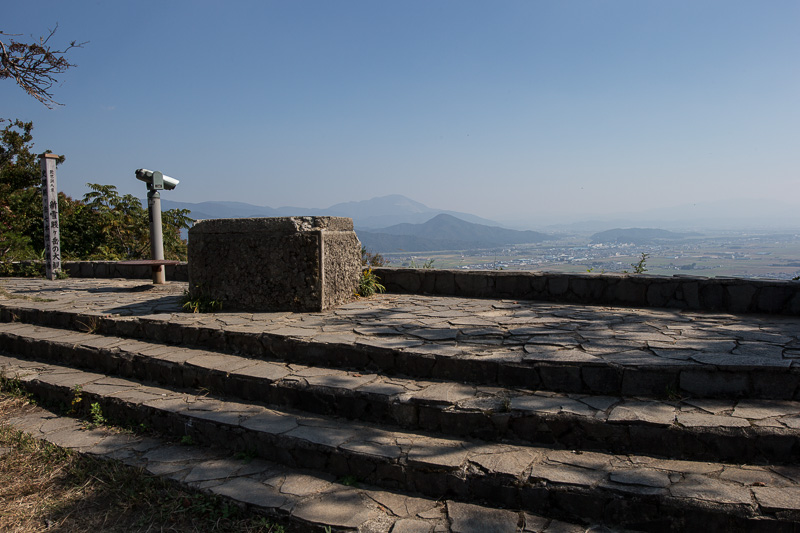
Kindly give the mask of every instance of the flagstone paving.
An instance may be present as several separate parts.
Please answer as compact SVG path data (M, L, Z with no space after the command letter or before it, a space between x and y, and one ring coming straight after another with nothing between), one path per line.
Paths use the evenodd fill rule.
M363 484L358 486L344 485L333 475L289 467L246 455L232 456L229 450L219 447L205 447L181 445L161 439L89 427L79 420L61 417L39 407L26 407L0 423L61 446L104 459L120 461L125 464L184 484L191 488L227 497L289 523L298 532L312 526L331 526L335 529L355 529L366 532L390 531L394 533L411 532L450 532L479 533L487 531L581 533L587 527L551 519L525 512L499 511L477 505L414 496L400 491L389 491ZM476 521L467 520L469 516L479 517Z
M709 367L751 368L770 367L800 369L800 341L796 318L764 315L736 315L656 309L643 309L411 295L379 295L320 313L234 313L192 314L180 312L180 298L188 285L174 282L163 286L143 285L141 281L81 279L53 281L11 278L0 281L0 286L11 295L51 301L5 300L4 306L87 314L98 317L125 317L190 326L218 328L223 331L261 332L341 344L366 343L410 350L423 348L433 353L495 358L517 361L604 361L622 366L669 367L676 364Z
M0 367L37 394L67 400L77 386L111 416L153 422L161 431L180 431L211 447L188 449L144 440L126 446L99 431L75 429L73 421L46 414L12 420L14 426L83 451L104 450L103 454L299 521L365 531L582 531L599 522L635 530L684 530L709 523L731 530L797 531L800 521L800 333L797 318L413 295L378 295L319 313L183 313L179 305L186 283L152 286L141 281L81 279L51 281L11 278L0 281ZM230 459L231 451L255 450L270 466L255 472ZM351 475L370 488L352 488L335 481Z

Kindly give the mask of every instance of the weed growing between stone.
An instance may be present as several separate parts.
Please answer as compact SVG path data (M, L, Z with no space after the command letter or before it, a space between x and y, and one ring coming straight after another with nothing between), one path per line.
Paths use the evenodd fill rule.
M636 263L631 263L633 270L633 274L641 274L647 271L646 265L646 261L649 256L650 255L646 253L642 253L640 260Z
M183 310L187 312L196 313L207 313L222 311L222 301L208 296L202 293L198 297L192 298L187 289L184 293L180 302Z
M25 390L20 381L19 378L9 378L2 372L0 372L0 392L10 397L22 400L24 402L34 404L33 395Z
M416 262L415 258L412 258L409 265L409 268L416 269L434 269L435 258L431 258L427 259L424 263L420 264Z
M85 333L94 334L98 332L100 323L96 317L88 317L83 321L77 321L78 326L80 331Z
M102 412L102 409L99 403L95 402L90 405L91 426L95 427L104 425L108 422Z
M342 485L354 487L358 487L359 485L358 479L354 476L350 475L342 477L339 481Z
M73 389L73 396L70 403L70 407L66 414L70 415L77 415L80 411L80 405L82 401L82 388L80 385L76 385Z
M379 278L370 267L362 272L362 274L357 291L357 295L363 297L370 297L377 293L385 293L385 287L379 283Z

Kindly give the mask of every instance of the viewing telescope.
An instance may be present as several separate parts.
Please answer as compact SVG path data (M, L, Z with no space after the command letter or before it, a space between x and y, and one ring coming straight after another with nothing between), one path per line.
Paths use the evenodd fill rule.
M153 171L146 169L139 169L135 171L136 178L148 184L148 189L161 190L172 190L179 184L179 180L165 175L158 171Z
M165 175L159 171L153 171L146 169L136 169L135 174L136 178L146 183L148 191L147 196L150 227L151 258L150 263L154 265L153 274L153 283L158 284L165 284L165 278L163 242L160 190L172 190L179 184L179 180Z

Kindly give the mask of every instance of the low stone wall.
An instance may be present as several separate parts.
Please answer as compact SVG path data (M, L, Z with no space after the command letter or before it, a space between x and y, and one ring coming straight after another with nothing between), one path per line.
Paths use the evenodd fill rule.
M340 217L314 217L247 218L243 219L215 219L198 222L189 231L188 249L189 263L189 293L192 298L207 298L222 301L225 309L261 311L320 311L354 299L361 271L361 247L353 228L352 219Z
M636 274L596 274L540 272L481 271L387 268L382 267L373 269L388 292L547 301L554 302L642 307L659 307L739 313L758 313L800 315L800 281L758 280L734 278L705 278L689 276L660 276Z
M144 265L127 265L114 261L65 261L61 263L62 271L72 278L114 278L137 279L152 279L152 267ZM166 281L188 281L188 263L184 262L176 265L166 265ZM22 267L34 265L44 270L43 261L21 261L17 263Z
M111 261L69 261L62 263L62 270L68 273L70 277L89 278L106 278L153 279L152 267L144 265L126 265ZM179 281L184 282L188 281L188 263L184 262L176 265L164 265L166 281Z
M440 270L434 269L408 269L380 267L373 269L390 293L428 294L506 299L525 299L557 302L640 307L657 307L742 313L755 313L800 315L800 281L758 280L734 278L707 278L688 276L662 276L627 274L598 274L538 272ZM112 261L71 261L62 263L62 268L72 277L151 279L151 267L136 265L121 265ZM188 281L188 264L166 265L167 281Z

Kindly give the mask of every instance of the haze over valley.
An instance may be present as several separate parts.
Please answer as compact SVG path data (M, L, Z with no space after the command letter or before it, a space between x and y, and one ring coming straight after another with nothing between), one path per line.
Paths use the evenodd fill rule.
M163 201L164 208L186 208L198 219L277 216L326 215L352 217L361 243L368 251L381 254L394 266L419 266L427 264L436 268L529 270L581 272L633 272L645 253L645 261L639 265L649 274L744 277L790 279L800 275L800 222L792 212L781 217L779 207L769 216L755 205L748 210L750 218L741 216L740 211L709 207L707 218L680 218L682 214L698 210L696 206L675 209L673 217L661 210L649 215L645 213L594 220L567 219L559 224L531 225L530 229L514 228L464 212L437 209L401 195L391 195L337 204L326 208L288 207L273 208L236 202L205 202L197 204Z

